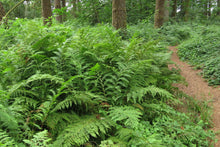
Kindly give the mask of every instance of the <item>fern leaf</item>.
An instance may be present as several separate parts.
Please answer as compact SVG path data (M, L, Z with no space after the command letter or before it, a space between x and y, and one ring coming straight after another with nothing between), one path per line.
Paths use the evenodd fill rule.
M86 106L90 104L97 104L98 102L98 100L104 100L101 98L102 97L97 95L84 91L75 91L71 96L71 94L64 100L57 104L53 110L51 111L54 112L58 110L68 109L69 108L73 106L74 105L80 105L85 104Z
M11 137L10 136L9 137L7 133L0 129L0 146L7 147L11 147L9 146L13 147L11 146L16 147L17 147L15 140Z
M110 109L109 116L114 122L123 122L126 126L131 127L136 127L138 125L139 121L140 117L141 119L142 114L139 110L131 106L123 106L119 107L113 107Z
M150 86L146 88L136 88L127 94L127 101L132 101L134 103L140 102L144 101L144 95L145 97L147 93L148 94L154 98L156 97L156 95L160 96L160 98L165 100L168 99L172 99L173 97L173 95L167 91L161 88L159 88L154 86Z
M48 137L48 131L46 130L39 132L35 134L31 140L22 140L27 144L28 144L33 147L39 146L42 147L47 147L51 144L48 143L51 142L52 139Z
M5 107L1 104L0 105L0 120L1 124L0 122L0 127L6 127L11 130L17 130L19 126L18 125L17 119L15 118L12 112L9 108Z
M20 83L13 85L9 90L9 95L10 95L17 90L22 87L26 86L30 83L34 81L43 80L47 80L45 79L52 81L56 83L62 84L64 80L61 78L54 76L53 76L49 74L36 74L32 76L26 80Z
M77 122L70 125L60 134L54 144L54 146L59 146L61 147L66 146L64 147L78 146L82 145L88 141L89 141L90 137L97 137L101 134L106 134L108 129L112 126L113 126L111 122L111 121L106 118L100 119L98 119L94 116L86 116L88 117L84 117Z

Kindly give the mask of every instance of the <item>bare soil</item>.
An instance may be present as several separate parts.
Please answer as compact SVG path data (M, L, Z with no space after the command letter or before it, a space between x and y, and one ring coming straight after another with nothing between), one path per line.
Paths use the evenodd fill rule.
M212 100L213 110L213 121L214 125L213 130L216 132L220 130L220 86L216 87L209 86L208 83L198 74L202 71L200 70L194 70L193 67L185 62L181 61L180 60L177 54L177 48L174 46L169 47L169 48L173 53L171 59L171 60L175 62L176 65L172 64L173 65L169 65L169 68L178 68L182 71L180 73L185 79L188 84L187 86L183 84L175 84L174 86L180 88L178 89L189 95L197 99L204 100ZM220 147L220 135L217 135L218 142L215 145L215 147Z

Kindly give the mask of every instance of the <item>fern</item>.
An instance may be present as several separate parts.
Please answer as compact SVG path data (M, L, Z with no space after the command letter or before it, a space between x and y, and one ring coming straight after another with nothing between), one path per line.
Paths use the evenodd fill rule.
M83 91L73 91L72 93L68 93L70 94L65 98L66 99L62 101L57 104L52 111L53 112L58 111L56 110L61 110L68 109L72 107L73 107L74 104L76 106L81 105L85 105L87 109L90 105L94 105L100 103L98 102L104 100L101 96L93 94L89 92Z
M129 106L123 106L119 107L114 107L110 108L109 115L110 118L115 122L120 122L126 126L127 127L131 127L133 128L137 126L139 122L142 115L142 112L141 114L140 110L133 108L135 107Z
M31 147L46 147L50 146L49 141L50 143L52 139L48 137L48 131L46 130L39 132L35 134L31 140L22 140Z
M57 113L50 113L50 114L47 118L45 123L50 129L50 131L53 135L53 137L57 136L57 134L61 133L66 127L67 126L72 123L77 122L80 118L76 113L72 112L67 113L63 112L61 113L55 112Z
M0 146L5 147L11 146L16 147L17 147L17 144L13 138L9 136L8 135L7 133L0 129Z
M12 110L10 109L13 107L6 107L1 104L0 105L0 123L1 121L0 126L1 128L5 127L9 129L10 130L18 130L19 128L19 127L16 117L14 115Z
M89 141L90 137L95 137L96 139L99 135L104 134L106 134L108 129L110 129L113 124L109 119L105 118L98 119L93 115L91 116L81 117L81 119L75 123L72 124L67 127L58 137L54 144L54 146L66 147L73 146L78 146L82 145L88 141Z
M27 86L28 86L28 84L34 81L48 80L52 81L56 83L62 84L63 83L63 79L62 78L58 78L58 77L47 74L36 74L32 76L26 80L18 84L13 85L9 90L9 95L10 95L17 90L22 87Z
M154 86L150 86L146 88L139 87L138 89L137 87L131 90L127 95L127 99L128 103L130 101L133 103L138 103L136 102L140 103L143 102L146 98L147 94L154 98L156 98L157 95L160 97L158 98L164 101L168 99L173 99L173 98L172 94L165 90Z

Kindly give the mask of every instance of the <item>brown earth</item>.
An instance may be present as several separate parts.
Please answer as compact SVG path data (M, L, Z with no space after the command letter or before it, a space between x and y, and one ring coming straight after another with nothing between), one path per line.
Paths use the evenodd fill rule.
M177 54L177 48L173 46L169 47L169 48L173 53L171 59L171 60L175 62L176 65L172 64L173 65L169 65L169 68L178 68L182 71L180 73L185 79L188 84L187 86L183 84L176 84L173 86L177 87L182 91L190 96L197 98L195 99L206 100L212 100L213 110L213 119L214 127L213 129L215 132L220 130L220 86L216 87L208 86L208 83L198 74L202 71L198 70L194 70L191 65L190 65L185 62L180 61L180 60ZM217 135L218 142L215 145L215 147L220 147L220 135Z

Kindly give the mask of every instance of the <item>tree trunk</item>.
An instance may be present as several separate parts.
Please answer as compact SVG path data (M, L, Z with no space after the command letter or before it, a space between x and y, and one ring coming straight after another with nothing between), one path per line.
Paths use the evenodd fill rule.
M184 18L185 21L188 21L189 17L189 12L190 4L190 0L185 0L185 5Z
M156 0L155 16L154 19L154 26L155 28L159 28L163 25L164 17L164 10L165 0Z
M211 14L212 2L212 0L209 0L208 3L208 15L210 18Z
M77 6L77 1L75 0L72 1L73 6L72 13L75 19L77 17L76 12L77 14L77 8L76 4Z
M98 1L94 0L92 2L93 15L94 13L93 17L94 16L92 21L92 25L93 24L99 23L99 13L97 8L100 7L98 5L100 4L96 2Z
M220 17L220 0L217 0L217 15L219 15Z
M173 0L172 10L171 17L175 18L176 17L177 9L177 0Z
M62 16L62 21L63 23L66 19L66 9L63 10L65 10ZM62 8L65 8L66 6L66 0L61 0Z
M26 1L25 6L25 18L29 17L28 16L28 13L29 1Z
M0 22L2 20L5 15L5 11L2 3L0 1Z
M169 20L169 10L170 4L170 0L166 0L165 3L164 17L164 22L168 22Z
M59 0L54 0L54 5L55 9L60 10L61 10L61 1ZM59 11L57 11L56 16L56 21L59 21L57 22L62 23L62 16Z
M126 25L127 21L126 18L127 20L126 11L126 5L125 0L113 0L112 3L112 24L115 28L116 29L121 29L122 31L126 31Z
M52 23L52 18L51 20L52 15L51 6L50 0L41 0L42 10L43 21L44 25L48 24L50 26Z

